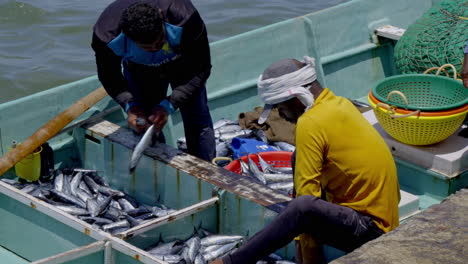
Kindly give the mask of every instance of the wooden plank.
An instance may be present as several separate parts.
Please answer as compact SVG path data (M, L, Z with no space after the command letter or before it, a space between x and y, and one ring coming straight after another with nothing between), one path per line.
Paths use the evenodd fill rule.
M248 177L244 177L240 175L217 166L181 151L165 144L158 144L154 147L148 148L144 153L144 155L167 164L172 167L212 184L222 189L226 190L277 212L283 209L284 205L292 199L288 196L280 193L261 184L256 182ZM132 131L105 120L102 120L95 123L84 126L90 132L105 138L130 149L134 148L138 142L139 138Z
M36 261L32 262L32 264L57 264L64 263L70 261L75 260L81 257L87 256L102 250L104 249L105 242L103 241L98 241L88 245L71 250L43 259Z
M401 28L396 27L389 25L385 25L387 26L383 26L376 29L376 35L390 39L395 40L399 40L406 30Z
M174 212L166 216L155 219L139 225L131 229L129 229L117 235L119 237L123 239L139 234L143 233L165 224L169 222L173 222L174 221L196 213L200 211L210 207L214 205L220 200L217 196L204 201Z
M104 117L121 109L120 105L117 105L106 110L99 112L99 113L88 118L77 122L70 125L64 128L57 133L56 136L70 131L74 129L75 128L82 126L86 124L94 122L103 118Z

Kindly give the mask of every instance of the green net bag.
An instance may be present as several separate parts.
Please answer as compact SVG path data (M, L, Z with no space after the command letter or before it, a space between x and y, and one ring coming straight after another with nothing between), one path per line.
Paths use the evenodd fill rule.
M468 39L468 1L454 0L445 0L431 8L426 13L407 29L405 33L398 42L395 48L395 61L397 69L403 74L412 73L421 73L430 68L440 66L449 63L455 66L458 72L461 71L464 54L464 48Z

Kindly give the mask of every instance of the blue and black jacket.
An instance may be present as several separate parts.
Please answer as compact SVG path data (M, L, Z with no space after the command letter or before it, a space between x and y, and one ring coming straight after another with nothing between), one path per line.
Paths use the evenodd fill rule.
M143 2L148 3L161 10L165 21L166 37L166 42L161 51L154 53L144 51L122 33L119 24L123 11L129 6L136 2L135 0L117 0L110 4L101 14L94 27L92 42L92 47L95 52L98 77L110 96L123 107L134 100L121 69L122 63L137 76L141 72L152 73L145 75L166 80L172 86L172 94L166 98L176 109L190 100L193 95L198 93L200 89L204 89L204 85L210 74L211 64L209 44L205 25L198 12L189 0L139 0ZM155 80L141 80L141 83L147 83ZM157 89L147 87L143 89ZM159 104L157 100L153 104Z

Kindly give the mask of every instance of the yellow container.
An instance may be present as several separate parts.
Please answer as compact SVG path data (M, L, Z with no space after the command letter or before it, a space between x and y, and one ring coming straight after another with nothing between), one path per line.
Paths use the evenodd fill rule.
M31 181L35 181L39 179L41 170L41 159L40 154L42 150L42 147L41 147L36 151L31 154L28 155L22 160L15 165L15 171L17 176L24 179Z
M370 103L373 108L376 118L382 127L390 136L403 143L413 145L428 145L437 143L444 140L454 133L462 124L467 115L468 111L457 113L452 115L440 116L419 116L416 111L414 115L405 115L396 113L391 109L385 109L378 106L368 98Z

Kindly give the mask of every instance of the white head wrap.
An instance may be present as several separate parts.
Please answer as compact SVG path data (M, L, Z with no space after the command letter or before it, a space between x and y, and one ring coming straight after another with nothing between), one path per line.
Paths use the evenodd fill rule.
M260 75L257 82L259 96L266 104L262 113L258 121L259 124L263 124L269 116L273 105L283 102L292 98L296 97L303 103L307 110L314 105L314 97L308 88L302 86L311 83L317 79L315 68L315 59L304 55L304 61L307 65L293 72L275 78L271 78L263 80L263 75Z

